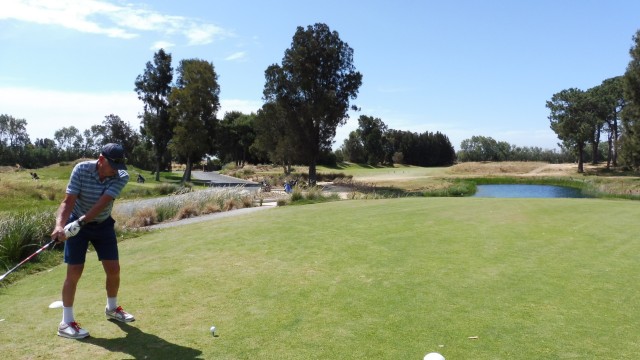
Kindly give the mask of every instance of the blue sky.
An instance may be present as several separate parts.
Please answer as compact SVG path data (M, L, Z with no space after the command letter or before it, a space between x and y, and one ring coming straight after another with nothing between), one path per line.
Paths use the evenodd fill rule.
M135 80L160 47L172 54L174 69L181 59L197 58L212 62L219 77L221 104L220 119L226 111L254 112L261 107L265 68L280 62L297 28L324 22L354 49L354 64L364 79L355 103L362 111L351 113L349 122L337 131L334 148L340 146L350 131L356 130L360 114L380 118L389 128L416 132L439 131L447 135L457 151L461 141L477 134L521 146L557 147L558 139L549 127L545 103L556 92L573 87L585 90L608 78L624 74L633 36L640 27L640 0L531 0L387 1L375 0L273 1L163 0L154 1L84 0L3 0L0 18L0 113L27 120L27 130L33 142L37 138L53 138L54 130L73 125L83 131L113 113L138 129L142 105L133 89Z

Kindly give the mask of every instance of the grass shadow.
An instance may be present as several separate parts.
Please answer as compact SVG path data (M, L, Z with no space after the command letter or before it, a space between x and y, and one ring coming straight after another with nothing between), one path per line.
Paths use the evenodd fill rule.
M110 339L105 338L87 337L81 341L102 347L111 352L118 352L125 353L136 359L158 359L162 358L181 359L201 359L202 351L195 349L171 343L155 335L149 334L144 332L138 328L126 323L111 321L117 325L126 333L125 337Z

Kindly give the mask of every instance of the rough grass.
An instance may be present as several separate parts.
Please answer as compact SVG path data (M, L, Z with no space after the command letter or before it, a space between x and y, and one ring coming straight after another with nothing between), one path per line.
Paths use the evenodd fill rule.
M127 326L104 320L103 272L98 261L88 261L76 298L76 316L93 336L85 341L71 341L54 336L61 310L49 310L46 305L59 298L64 266L30 277L0 291L0 348L4 358L54 358L63 353L79 358L328 359L418 359L435 350L449 359L635 359L640 351L636 336L640 319L637 302L640 289L633 285L640 270L640 243L636 241L638 204L632 201L581 199L410 198L335 202L297 207L283 207L234 218L226 218L148 233L120 244L123 279L119 300L138 320ZM217 336L213 338L207 329L216 324Z
M34 170L5 167L0 173L0 214L19 211L38 209L54 211L63 199L65 191L73 166L79 162L88 159L80 159L76 161L57 164ZM172 173L161 173L161 182L155 182L150 175L146 175L147 180L144 184L136 183L136 174L144 171L129 165L130 180L119 199L134 199L147 198L172 194L184 187L180 183L181 178ZM29 174L33 171L37 172L40 180L33 180ZM190 183L189 186L196 187Z

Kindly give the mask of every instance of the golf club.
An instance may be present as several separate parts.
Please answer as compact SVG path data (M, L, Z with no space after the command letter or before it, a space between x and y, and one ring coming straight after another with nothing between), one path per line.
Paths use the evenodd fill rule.
M28 261L53 244L57 241L56 239L52 239L52 240L40 248L34 253L29 256L23 260L18 264L1 276L0 277L0 281L4 280L4 278L15 270L22 265Z

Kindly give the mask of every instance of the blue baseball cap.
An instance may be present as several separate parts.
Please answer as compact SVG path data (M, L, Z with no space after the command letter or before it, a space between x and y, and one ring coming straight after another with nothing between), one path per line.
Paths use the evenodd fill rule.
M111 143L104 145L101 151L101 155L108 160L109 163L112 168L118 170L127 170L126 163L126 159L124 153L124 149L121 144L114 143Z

